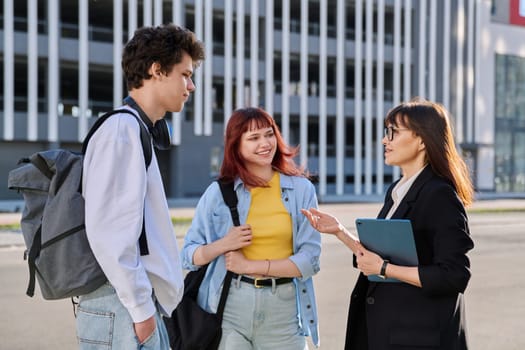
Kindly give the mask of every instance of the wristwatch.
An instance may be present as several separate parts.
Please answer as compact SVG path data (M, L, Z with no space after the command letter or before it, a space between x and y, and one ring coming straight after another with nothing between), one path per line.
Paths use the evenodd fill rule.
M388 260L384 260L380 270L380 272L378 276L383 279L385 279L387 278L386 273L386 268L389 262Z

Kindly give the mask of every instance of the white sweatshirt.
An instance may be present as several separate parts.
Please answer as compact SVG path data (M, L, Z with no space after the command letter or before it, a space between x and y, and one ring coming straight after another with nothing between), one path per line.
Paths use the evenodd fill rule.
M128 310L134 322L141 322L152 316L156 310L152 297L152 288L154 289L156 298L165 314L170 315L181 299L183 291L183 276L176 239L170 216L158 163L154 151L147 173L140 138L140 127L136 119L129 113L114 114L106 120L92 137L87 148L83 165L83 194L86 204L85 211L86 230L89 242L96 258L122 303ZM140 256L138 241L141 233L143 218L145 212L146 234L150 255Z

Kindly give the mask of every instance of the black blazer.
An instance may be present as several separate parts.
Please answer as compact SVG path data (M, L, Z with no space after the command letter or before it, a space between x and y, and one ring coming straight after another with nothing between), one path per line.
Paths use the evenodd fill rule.
M422 289L405 283L372 283L361 273L352 293L347 326L345 350L422 349L434 349L451 350L468 349L465 331L465 322L463 294L470 278L470 263L466 253L473 248L473 242L470 237L466 212L453 187L448 181L436 175L429 165L419 175L391 218L411 219L419 262L419 273ZM387 191L384 205L377 218L385 218L393 204L391 194L396 182Z

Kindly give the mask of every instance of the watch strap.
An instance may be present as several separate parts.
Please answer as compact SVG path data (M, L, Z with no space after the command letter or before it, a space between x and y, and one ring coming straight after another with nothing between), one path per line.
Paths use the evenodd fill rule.
M386 268L389 262L388 260L384 260L380 270L380 272L379 276L382 278L386 278Z

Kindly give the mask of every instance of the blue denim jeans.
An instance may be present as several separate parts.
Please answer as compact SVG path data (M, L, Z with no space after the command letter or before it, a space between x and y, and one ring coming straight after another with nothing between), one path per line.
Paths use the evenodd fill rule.
M253 349L260 350L267 349L275 350L279 349L288 350L307 350L306 338L299 330L295 283L289 283L268 287L257 288L251 284L240 281L234 278L230 288L223 316L222 329L222 336L219 350L249 350Z
M79 349L84 350L134 349L141 350L162 350L169 349L169 342L167 332L158 310L155 315L157 327L150 337L149 337L140 345L134 331L133 322L127 310L122 304L118 298L114 289L110 284L106 283L101 287L94 291L86 295L80 297L76 315L77 337L79 345Z

